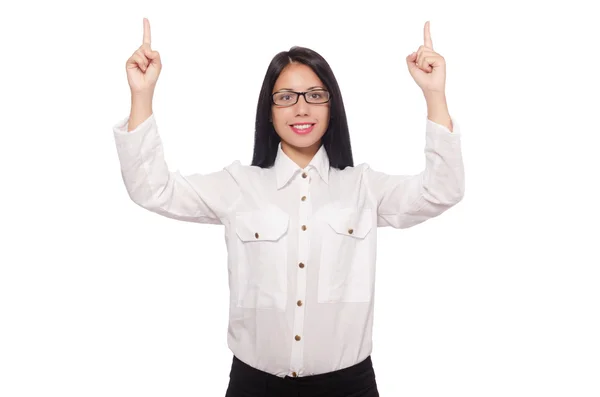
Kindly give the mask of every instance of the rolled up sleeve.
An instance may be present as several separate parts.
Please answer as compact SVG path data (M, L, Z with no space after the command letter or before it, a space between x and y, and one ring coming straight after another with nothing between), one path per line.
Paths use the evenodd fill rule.
M163 216L182 221L201 223L221 224L228 211L229 207L239 196L239 186L226 168L216 172L201 174L182 175L178 170L170 171L165 161L163 146L158 130L154 114L152 114L132 131L127 131L129 118L124 118L113 126L114 135L120 166L122 178L128 194L132 201L143 208Z
M465 177L461 146L462 136L458 122L452 117L453 128L452 132L445 126L426 119L425 169L417 175L392 175L373 170L369 166L365 171L369 187L377 202L378 226L390 226L396 228L406 228L416 225L441 214L462 200L465 189Z

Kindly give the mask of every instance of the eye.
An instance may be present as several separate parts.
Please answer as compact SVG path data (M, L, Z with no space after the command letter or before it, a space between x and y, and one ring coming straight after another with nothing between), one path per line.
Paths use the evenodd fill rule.
M283 92L276 93L274 97L274 101L277 103L283 103L292 102L295 98L295 94L291 93Z

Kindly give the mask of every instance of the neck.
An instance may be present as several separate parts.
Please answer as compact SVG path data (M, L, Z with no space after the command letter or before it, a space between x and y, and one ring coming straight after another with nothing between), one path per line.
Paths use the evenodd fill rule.
M320 141L309 147L298 147L292 146L283 141L282 140L281 144L283 152L293 161L301 168L305 168L310 162L319 149L321 144Z

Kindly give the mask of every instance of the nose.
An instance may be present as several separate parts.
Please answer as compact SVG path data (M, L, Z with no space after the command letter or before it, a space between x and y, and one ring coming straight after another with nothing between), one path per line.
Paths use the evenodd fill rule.
M309 106L310 106L306 101L304 95L300 95L296 104L295 105L297 113L297 115L306 115L308 114Z

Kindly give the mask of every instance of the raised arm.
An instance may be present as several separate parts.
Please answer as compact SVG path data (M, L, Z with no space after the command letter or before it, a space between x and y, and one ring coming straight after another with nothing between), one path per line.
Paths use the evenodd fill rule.
M152 102L155 86L161 70L160 53L151 49L150 28L149 21L144 17L144 28L143 43L126 62L127 77L131 92L131 108L130 115L113 126L113 130L124 183L131 199L140 206L161 215L179 220L201 223L221 223L229 208L239 196L240 192L237 182L226 169L216 172L205 174L182 175L177 171L170 171L165 161L163 149L152 107Z
M429 20L424 25L424 42L417 50L406 57L409 73L423 92L427 105L425 158L426 162L425 168L421 173L414 175L390 175L367 168L365 172L370 189L376 197L378 204L378 226L391 226L395 228L407 228L439 215L463 199L465 187L464 167L461 150L461 136L459 127L448 111L445 94L446 64L444 57L433 50Z

